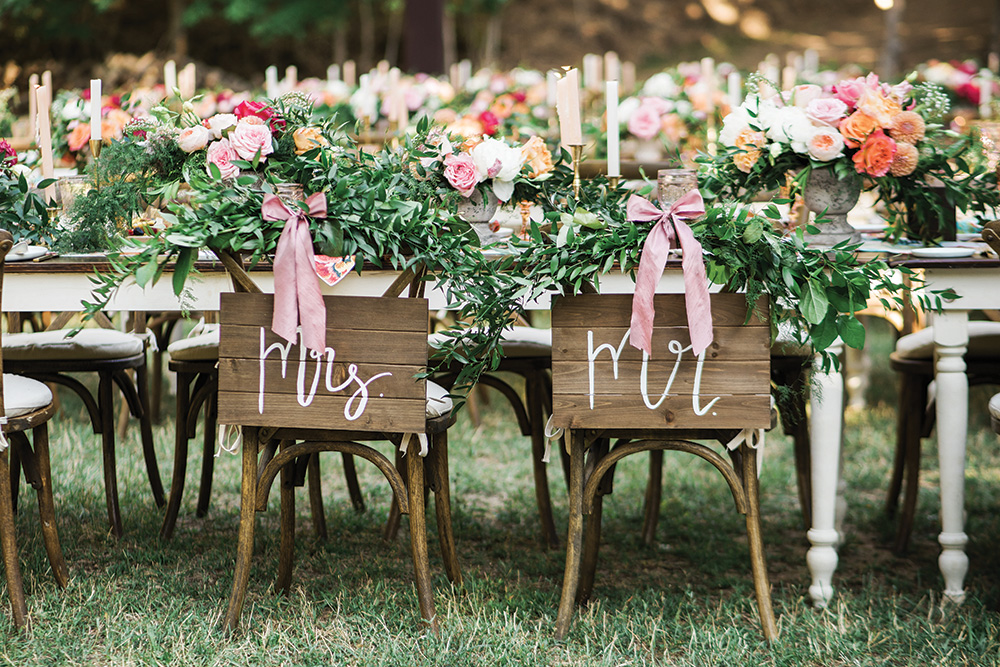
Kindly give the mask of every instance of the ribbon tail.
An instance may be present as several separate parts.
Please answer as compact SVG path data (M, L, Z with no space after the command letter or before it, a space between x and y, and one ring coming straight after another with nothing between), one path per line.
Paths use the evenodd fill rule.
M647 237L641 252L640 261L633 298L629 340L632 346L642 350L652 357L651 340L655 311L653 303L657 285L665 267L670 246L670 233L662 220L654 226Z
M296 332L298 321L298 312L296 288L295 251L295 234L297 221L293 215L285 224L277 245L273 268L275 277L274 282L274 307L271 327L273 332L288 342L294 343L296 339Z
M674 220L674 228L683 251L682 268L685 286L685 300L689 330L694 354L699 356L713 341L713 327L710 298L701 244L696 240L689 226L680 220Z
M306 348L321 351L325 348L326 334L326 311L315 269L315 260L307 221L300 217L297 222L294 240L295 264L295 285L297 300L297 311L298 319L303 331L303 342Z

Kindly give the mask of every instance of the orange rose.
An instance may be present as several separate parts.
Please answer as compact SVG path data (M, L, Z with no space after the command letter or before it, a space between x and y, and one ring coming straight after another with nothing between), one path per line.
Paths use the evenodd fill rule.
M884 96L880 89L866 87L859 98L857 103L856 108L875 119L878 123L880 127L888 127L891 121L891 118L901 110L900 104L896 101L888 98Z
M68 146L70 151L75 152L80 150L87 145L91 135L91 129L89 124L81 122L73 128L67 137Z
M128 113L121 109L114 108L107 111L102 120L102 137L106 139L113 138L121 138L123 127L133 119Z
M549 173L553 168L552 156L544 141L541 137L535 136L522 146L521 150L524 164L530 168L529 178L536 178L542 175Z
M324 147L330 145L317 127L302 127L294 130L293 137L295 145L295 154L301 155L308 151L318 147Z
M853 157L854 164L858 173L876 177L885 176L889 171L897 151L896 143L880 129L871 133Z
M516 101L511 95L501 95L494 101L489 110L500 119L506 119L512 115Z
M749 173L758 160L761 154L760 148L766 144L766 138L764 133L747 128L740 132L735 139L735 145L741 152L736 153L733 158L735 164L739 170L745 173Z
M871 133L880 128L877 120L862 111L858 110L853 113L840 123L839 129L845 141L845 144L850 148L856 148L862 145Z
M449 135L457 135L464 138L481 137L483 130L482 124L478 119L471 115L467 115L459 118L448 126L447 130Z

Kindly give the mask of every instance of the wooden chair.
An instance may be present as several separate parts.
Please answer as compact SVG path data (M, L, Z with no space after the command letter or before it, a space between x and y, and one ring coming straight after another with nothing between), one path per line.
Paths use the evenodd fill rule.
M712 295L715 340L701 362L691 355L682 295L657 295L652 343L656 359L646 364L642 353L627 344L632 296L589 294L556 300L553 306L553 423L567 430L570 446L570 498L566 564L555 635L562 640L570 628L575 603L587 602L593 589L600 538L603 496L611 492L615 464L626 456L642 452L669 450L692 453L714 465L728 483L738 511L745 515L754 586L764 638L771 640L777 636L760 529L756 451L752 449L754 433L771 426L769 332L767 321L753 317L745 327L746 305L744 294ZM730 461L709 447L694 440L715 440L729 445ZM584 536L583 515L589 515ZM643 395L642 386L656 387Z
M123 531L118 495L116 465L116 419L113 407L113 387L117 385L131 413L139 422L144 460L155 503L161 508L165 501L153 440L149 404L145 341L138 336L110 329L86 328L73 335L67 330L57 329L49 331L14 334L4 337L3 352L8 370L47 383L54 383L68 388L80 397L89 415L94 432L101 435L107 510L112 533L120 538ZM69 373L97 373L98 388L96 398L84 383ZM134 381L128 372L134 371Z
M281 474L281 543L276 588L286 592L290 585L294 551L294 487L303 482L310 459L325 450L351 454L371 462L385 475L401 512L410 516L410 539L421 616L437 632L427 550L424 499L425 485L434 490L438 529L446 571L452 581L462 583L451 529L447 453L447 429L453 421L450 402L443 389L425 390L425 382L412 379L427 363L427 300L414 298L325 297L328 312L327 349L321 360L309 359L301 348L283 343L270 330L273 296L260 294L223 294L222 299L219 392L219 423L241 425L243 472L240 529L233 589L224 623L227 630L237 629L247 589L253 548L255 513L266 509L270 486ZM406 450L405 478L382 453L363 442L385 439ZM418 442L426 438L426 449Z
M176 341L167 347L169 358L168 368L177 375L176 424L173 472L170 491L160 535L165 540L172 537L178 516L185 483L189 441L194 438L199 413L204 412L204 440L202 450L202 466L196 514L200 519L208 514L214 470L216 442L219 345L219 330L217 325L208 325L208 329L199 334ZM365 507L355 469L353 456L344 453L342 457L351 501L357 511L363 512ZM319 457L317 453L310 460L308 469L311 499L321 499ZM321 505L314 502L312 519L318 539L327 540L325 517Z
M0 441L0 545L2 549L8 592L15 626L22 629L27 623L27 610L16 539L11 479L21 475L8 464L8 454L20 461L25 478L37 491L42 534L44 543L56 582L62 589L67 585L68 575L58 536L52 491L47 423L54 413L51 390L44 384L35 380L3 372L3 354L0 350L0 427L3 437ZM0 296L2 292L3 269L4 261L13 244L12 234L0 229ZM31 443L26 435L29 430L32 434Z

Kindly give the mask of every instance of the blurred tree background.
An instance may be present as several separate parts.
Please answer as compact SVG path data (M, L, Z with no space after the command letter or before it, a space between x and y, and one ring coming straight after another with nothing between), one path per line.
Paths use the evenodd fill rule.
M114 78L116 68L141 73L168 58L198 63L223 83L259 84L268 65L296 65L301 76L324 76L327 65L353 59L362 71L383 59L412 71L445 71L449 64L465 57L480 65L551 67L578 61L584 53L614 50L644 70L709 55L751 70L765 54L815 49L824 63L834 65L853 62L867 68L894 67L903 70L931 58L950 59L975 58L985 64L988 53L1000 51L1000 0L972 0L959 4L930 0L896 0L892 10L879 9L874 0L841 0L835 4L810 0L0 0L0 64L6 84L23 85L29 73L51 68L59 86L78 85L101 67ZM884 7L894 0L877 0Z

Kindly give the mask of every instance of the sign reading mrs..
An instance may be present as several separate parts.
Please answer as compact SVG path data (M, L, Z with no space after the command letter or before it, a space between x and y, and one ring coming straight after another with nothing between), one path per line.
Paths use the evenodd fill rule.
M427 301L422 299L323 296L325 320L321 345L310 344L307 332L289 339L271 330L274 298L266 294L222 294L219 370L219 422L225 424L295 428L314 428L364 431L421 432L425 426L425 382L414 378L427 366Z
M765 428L769 423L757 423L769 415L770 334L764 302L749 314L745 294L711 294L713 336L707 345L697 353L688 320L685 295L677 294L656 295L647 331L647 350L634 347L633 296L589 294L556 299L552 313L553 347L553 425L564 428Z

